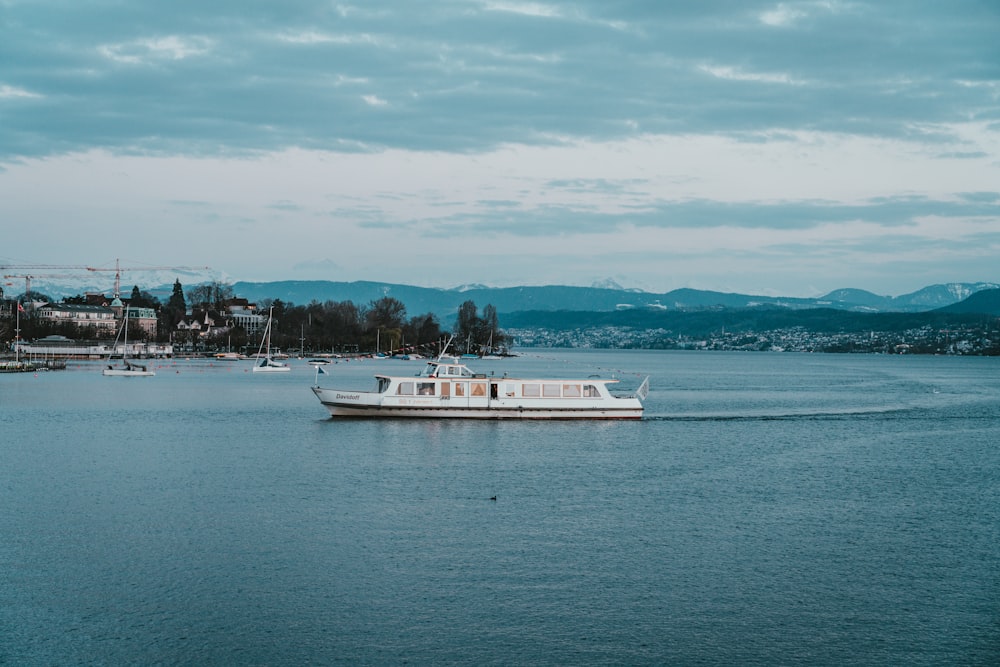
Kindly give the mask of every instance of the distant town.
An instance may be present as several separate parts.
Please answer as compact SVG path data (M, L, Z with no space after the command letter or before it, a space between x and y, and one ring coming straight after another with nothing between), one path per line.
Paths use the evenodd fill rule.
M905 354L968 355L1000 355L1000 322L992 326L972 326L960 328L937 329L930 326L891 332L883 331L824 333L807 331L804 327L763 331L720 332L701 337L679 336L663 329L636 329L612 326L564 331L529 328L506 329L505 333L520 347L559 347L613 349L706 350L729 351Z

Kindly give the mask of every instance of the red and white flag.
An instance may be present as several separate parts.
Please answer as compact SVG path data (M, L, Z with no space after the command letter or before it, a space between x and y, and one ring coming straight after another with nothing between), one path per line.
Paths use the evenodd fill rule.
M18 302L17 307L18 307L18 311L23 313L25 310L20 302Z

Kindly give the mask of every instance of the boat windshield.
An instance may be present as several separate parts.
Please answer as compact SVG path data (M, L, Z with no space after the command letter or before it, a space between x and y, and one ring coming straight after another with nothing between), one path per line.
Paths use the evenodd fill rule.
M462 364L452 363L442 363L434 361L428 363L421 374L424 377L473 377L474 375L468 367Z

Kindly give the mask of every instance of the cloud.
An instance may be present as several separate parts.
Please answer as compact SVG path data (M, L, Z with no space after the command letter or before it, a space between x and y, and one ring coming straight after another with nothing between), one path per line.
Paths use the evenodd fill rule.
M858 10L862 7L861 3L841 2L834 0L820 0L816 1L800 1L792 3L779 3L761 11L758 16L759 21L766 26L780 28L790 28L795 27L811 17L817 17L817 15L833 14Z
M781 84L798 85L802 85L803 82L797 82L790 75L783 73L757 73L745 72L737 68L725 66L701 65L698 69L709 74L714 77L725 80Z
M1000 17L982 5L947 11L926 7L917 13L894 3L747 3L738 9L710 1L686 8L598 3L444 2L429 6L390 2L377 8L317 3L249 8L231 3L165 8L142 5L77 5L39 1L8 6L9 24L20 26L0 48L6 63L1 100L34 95L32 109L7 109L0 133L0 159L105 147L115 151L146 150L200 154L306 146L337 151L350 147L483 151L511 142L538 143L558 136L612 140L637 133L720 133L804 129L898 136L917 124L967 121L971 110L985 118L998 105L997 78L990 73L1000 54L994 38ZM362 104L343 88L363 83ZM394 111L376 119L367 114L373 106Z
M135 65L150 64L166 60L176 61L204 55L210 52L212 45L212 40L204 37L193 36L187 37L172 35L135 40L127 43L102 45L98 47L98 52L110 60L120 63Z
M783 4L772 9L766 10L760 14L760 22L766 25L779 27L788 26L807 15L804 11L792 8Z
M550 5L539 3L517 2L486 2L483 7L488 11L507 12L524 16L533 17L541 17L548 18L561 16L561 12L555 7Z
M26 89L5 85L0 85L0 99L14 99L18 98L25 99L38 98L41 96Z

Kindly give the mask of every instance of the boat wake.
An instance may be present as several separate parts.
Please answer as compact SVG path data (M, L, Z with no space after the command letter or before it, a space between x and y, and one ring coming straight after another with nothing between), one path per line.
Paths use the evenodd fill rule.
M697 413L675 414L646 414L643 421L732 422L791 421L835 420L877 416L900 415L916 410L910 406L900 406L888 407L830 409L752 413Z

